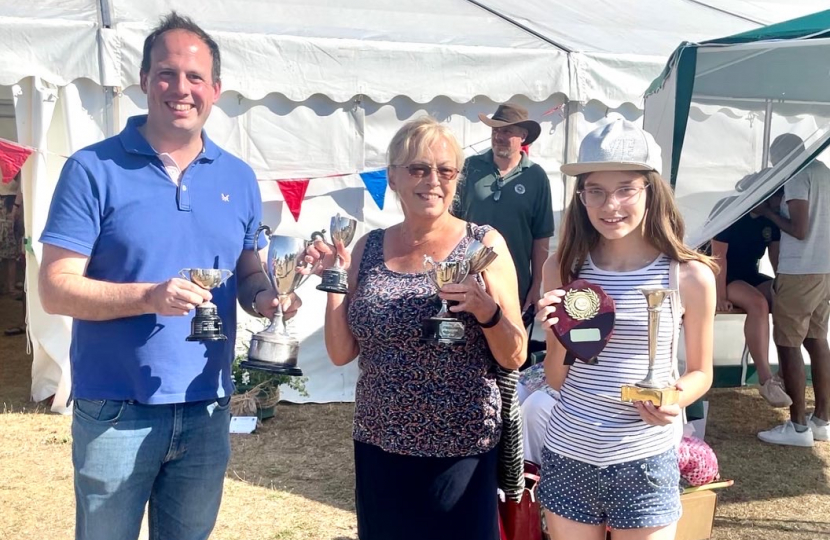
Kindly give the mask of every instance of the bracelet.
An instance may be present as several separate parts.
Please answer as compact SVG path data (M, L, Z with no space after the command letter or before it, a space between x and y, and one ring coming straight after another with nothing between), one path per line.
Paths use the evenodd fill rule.
M268 289L259 289L253 296L251 307L252 311L259 317L262 318L266 316L262 314L263 313L260 313L256 306L256 299L258 295L262 292L266 291Z
M480 326L485 329L494 327L499 323L502 317L502 311L500 305L497 304L497 308L493 316L488 321L484 322L479 322Z

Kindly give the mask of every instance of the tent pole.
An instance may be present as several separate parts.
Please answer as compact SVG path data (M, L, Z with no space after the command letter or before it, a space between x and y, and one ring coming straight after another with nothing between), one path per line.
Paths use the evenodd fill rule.
M115 135L118 130L117 122L118 122L117 106L118 94L118 88L113 86L106 86L104 43L103 33L110 29L112 25L112 19L111 8L109 0L98 0L98 6L99 20L101 27L98 32L98 48L99 72L101 79L104 95L105 102L103 111L105 136L108 137Z
M771 99L765 99L765 111L762 150L762 160L761 169L767 166L769 162L769 153L773 104Z

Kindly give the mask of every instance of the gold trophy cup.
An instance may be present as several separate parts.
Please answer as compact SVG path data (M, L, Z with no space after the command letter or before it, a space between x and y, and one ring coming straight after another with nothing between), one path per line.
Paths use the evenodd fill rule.
M621 390L621 398L622 402L650 401L657 407L678 403L679 399L679 390L673 386L668 386L654 378L654 367L657 345L660 315L665 298L674 292L672 289L649 287L637 288L645 297L647 303L648 317L648 371L646 377L633 385L622 385Z

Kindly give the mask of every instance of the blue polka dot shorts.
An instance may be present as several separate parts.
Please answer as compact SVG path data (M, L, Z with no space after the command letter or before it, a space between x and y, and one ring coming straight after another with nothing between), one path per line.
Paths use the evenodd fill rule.
M606 523L613 529L627 529L665 526L679 520L682 512L680 500L680 481L677 452L673 449L659 455L605 467L599 467L561 456L544 448L542 456L542 469L539 496L542 506L550 512L576 522L595 525Z

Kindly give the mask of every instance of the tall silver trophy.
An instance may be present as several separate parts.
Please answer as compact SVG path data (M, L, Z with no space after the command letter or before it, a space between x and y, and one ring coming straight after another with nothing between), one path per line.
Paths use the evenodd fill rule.
M493 250L477 240L473 240L466 251L463 260L436 262L429 256L424 257L424 267L428 277L436 287L439 292L446 285L452 283L461 283L469 275L478 274L486 269L498 255ZM466 342L464 335L465 324L449 311L449 305L447 300L442 299L440 311L434 316L422 321L422 330L421 341L443 344L457 344Z
M321 277L321 282L316 288L323 291L340 294L346 294L348 291L348 273L343 267L339 255L336 255L334 266L323 271ZM356 232L357 220L347 217L343 217L338 213L336 216L331 218L330 233L329 232L333 246L339 239L343 244L347 248L354 238Z
M654 287L642 287L637 289L644 295L647 304L648 316L647 330L648 334L648 369L646 377L633 385L622 385L621 390L621 401L628 402L643 401L651 401L656 407L678 403L679 398L679 392L676 387L669 385L667 381L657 381L654 375L654 368L659 330L659 320L665 298L674 293L673 289Z
M252 337L248 353L248 360L241 362L240 368L263 371L294 376L302 376L302 371L296 366L299 350L299 341L287 331L283 312L280 303L269 326ZM269 239L267 256L264 271L280 301L292 293L304 283L310 274L304 274L299 271L307 266L304 260L305 251L312 241L298 238L271 234L271 228L261 225L257 230L254 246L258 245L259 235L264 231Z
M190 341L219 341L228 339L223 332L223 324L217 312L217 306L211 302L204 302L196 307L194 317L191 321L191 333L185 340ZM207 290L220 286L234 273L229 270L225 269L186 268L179 271L179 275Z

